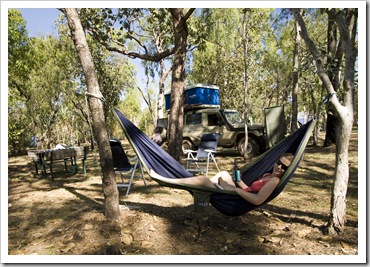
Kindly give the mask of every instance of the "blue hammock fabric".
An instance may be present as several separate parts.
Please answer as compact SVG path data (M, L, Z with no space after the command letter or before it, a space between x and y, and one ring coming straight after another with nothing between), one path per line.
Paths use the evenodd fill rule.
M295 157L292 163L271 195L262 205L270 201L279 195L293 175L301 160L308 141L316 121L310 121L270 149L258 157L248 164L240 168L242 179L248 186L266 172L271 172L275 163L283 153L293 153ZM152 169L161 176L174 179L192 177L193 175L189 172L178 162L140 130L117 109L113 109L128 139L138 156L147 172ZM239 216L259 207L250 203L235 193L229 194L225 190L211 189L210 202L215 208L224 214L231 216ZM187 188L190 192L195 189L191 187ZM210 194L210 190L205 190L207 194ZM198 191L202 191L201 187Z
M147 172L152 169L161 176L175 178L184 178L194 176L189 172L184 167L139 129L129 120L117 109L113 109L118 118L129 141L136 152L143 165Z
M255 205L246 201L238 195L214 194L211 195L210 203L217 209L223 213L230 216L239 216L267 203L277 197L283 190L292 177L303 157L304 152L316 121L311 121L280 142L275 146L247 165L241 168L242 180L248 185L252 184L256 179L265 173L271 172L275 163L283 153L292 153L296 156L288 169L284 174L280 182L271 195L260 205Z

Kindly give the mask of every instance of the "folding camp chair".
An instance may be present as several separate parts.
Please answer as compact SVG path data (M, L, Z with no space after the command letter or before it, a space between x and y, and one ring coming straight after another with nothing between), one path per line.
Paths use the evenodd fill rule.
M218 171L220 171L216 161L214 155L217 151L217 146L220 135L219 133L214 133L210 134L204 134L202 135L199 147L197 151L191 150L185 150L185 153L187 153L186 165L186 169L190 172L194 173L201 172L206 172L206 176L208 176L209 165L210 159L214 162ZM190 168L189 165L193 163L195 164L196 168ZM207 166L201 169L200 164L206 165Z
M142 180L144 181L144 185L146 186L146 181L141 165L141 163L136 156L130 160L128 158L119 140L115 138L110 138L110 146L111 148L115 173L119 173L121 176L122 183L117 183L117 188L127 188L126 195L128 195L130 190L135 173L137 169L140 169L141 175ZM127 173L129 177L129 182L125 184L125 180ZM129 163L134 161L134 164Z

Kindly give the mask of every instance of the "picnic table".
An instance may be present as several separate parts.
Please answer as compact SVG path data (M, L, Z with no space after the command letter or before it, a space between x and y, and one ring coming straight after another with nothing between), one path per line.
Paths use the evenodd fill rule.
M47 176L47 164L50 168L50 176L53 181L53 164L57 162L64 162L65 170L68 171L67 162L70 161L71 163L71 171L75 173L77 172L78 168L77 162L77 158L81 159L83 167L83 173L86 174L86 166L85 162L88 151L88 146L82 146L78 147L70 147L62 149L33 150L28 151L28 155L35 164L36 174L38 174L38 170L40 167L42 176Z

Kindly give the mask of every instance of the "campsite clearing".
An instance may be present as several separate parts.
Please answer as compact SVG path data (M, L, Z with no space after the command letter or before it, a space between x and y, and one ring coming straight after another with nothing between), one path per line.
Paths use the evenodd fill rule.
M54 181L35 175L34 167L27 156L10 157L8 165L8 255L15 255L145 255L310 255L358 255L358 160L357 131L353 131L350 147L350 177L347 195L347 221L343 234L331 237L323 234L322 230L328 219L335 161L335 147L314 147L309 143L303 160L292 179L282 193L274 200L260 208L238 217L227 217L210 206L199 233L193 220L194 210L192 197L187 191L159 186L147 176L147 187L140 178L135 180L129 195L125 197L125 189L120 189L121 219L117 222L109 222L105 220L101 177L98 166L97 153L90 153L87 162L87 173L70 174L63 172L63 166L56 170ZM234 159L239 156L233 150L221 150L216 157L220 170L232 170Z

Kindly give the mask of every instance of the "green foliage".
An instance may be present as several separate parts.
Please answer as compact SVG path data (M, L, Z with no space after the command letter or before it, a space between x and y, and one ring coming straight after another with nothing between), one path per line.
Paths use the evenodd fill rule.
M244 94L243 75L244 71L243 60L242 31L242 9L204 9L199 18L200 22L197 24L202 25L205 33L204 42L196 51L192 52L193 62L188 78L188 84L204 83L207 84L214 84L220 87L220 91L221 105L226 108L236 109L242 112ZM268 21L269 9L254 9L248 11L247 28L248 26L249 40L248 55L249 75L248 79L251 89L249 103L252 103L249 109L249 113L256 119L262 116L262 111L263 103L266 87L261 83L267 74L261 65L255 63L264 60L264 41L266 38L266 33L260 34L268 27Z
M266 107L284 104L287 116L292 112L289 100L292 88L292 74L294 39L294 20L288 9L246 9L248 41L248 115L255 121L263 121L263 108ZM192 62L189 72L187 85L199 83L214 84L220 87L221 105L226 108L238 109L242 113L244 96L243 79L242 26L242 15L243 9L233 9L203 9L197 18L196 25L201 25L202 36L203 40L199 42L198 49L191 52ZM324 92L317 76L315 66L311 56L303 41L302 41L300 58L298 107L299 111L306 111L315 116ZM307 26L315 43L319 45L321 51L325 52L327 44L327 27L328 17L318 9L305 9L305 18L308 22Z
M15 152L24 150L32 136L36 135L45 139L45 146L61 142L88 141L89 131L88 118L84 93L86 89L85 79L63 16L58 19L59 37L44 36L37 38L29 38L25 21L22 17L20 11L10 9L8 13L8 108L8 139ZM110 52L104 47L104 43L126 53L135 52L150 55L172 48L173 44L172 18L167 9L104 9L81 9L80 13L83 24L93 38L87 37L97 71L100 88L105 99L104 108L109 133L115 133L117 129L116 121L111 112L113 107L118 107L141 127L148 129L150 116L145 112L154 112L141 110L142 98L151 105L158 90L149 79L162 75L165 68L155 61L143 61L147 78L147 85L140 95L137 86L134 67L126 57ZM199 83L219 85L222 107L243 111L244 88L243 83L243 72L242 17L244 9L222 8L198 9L187 22L188 38L188 50L187 85ZM248 41L248 113L253 121L263 121L263 107L285 104L286 114L290 113L289 97L291 93L292 60L294 40L294 20L287 9L246 9ZM316 69L306 45L302 41L300 58L298 109L307 111L314 116L325 93L317 76ZM328 16L320 9L305 9L304 16L311 37L323 54L327 48L327 30ZM171 55L163 61L166 68L170 67ZM338 92L339 98L342 102L343 90L341 86ZM357 97L357 86L355 92Z
M10 64L15 64L16 59L21 57L21 55L27 51L28 43L28 32L26 28L26 22L21 15L20 10L10 9L8 12L8 59Z
M24 152L27 147L32 136L37 136L41 140L40 147L52 147L58 143L75 144L89 141L90 132L88 118L88 113L84 94L86 86L79 60L76 55L75 49L72 41L68 35L69 31L62 16L59 19L59 37L45 36L38 38L31 38L27 37L26 23L19 12L9 10L9 22L10 34L14 34L9 40L9 99L8 103L9 111L9 126L8 137L13 153ZM134 80L132 76L133 67L128 60L110 53L99 45L90 40L91 49L97 69L100 87L105 98L104 106L108 128L112 130L115 120L111 112L112 108L118 104L122 96L133 88Z
M154 79L157 73L160 79L164 80L168 75L166 71L166 65L171 65L171 57L164 58L158 54L168 51L173 45L173 34L172 17L170 13L167 9L158 9L154 8L144 9L131 8L115 9L106 9L81 9L80 14L85 28L94 39L110 51L114 51L132 58L141 58L147 80L146 81L146 89L140 88L141 96L150 108L151 116L154 120L154 108L152 104L152 98L149 94L149 89L150 79Z
M89 46L92 52L95 67L97 72L100 90L105 99L103 106L108 132L112 130L116 121L112 112L112 109L118 105L123 94L134 89L135 80L132 75L133 67L127 58L109 52L103 47L99 45L92 39L90 39Z
M29 52L30 44L26 27L26 21L22 18L21 14L18 10L10 9L8 12L8 142L12 149L12 154L22 152L26 138L28 130L25 112L26 110L24 100L28 98L29 94L22 85L28 80L27 76L30 70L30 64L32 67L32 54Z
M147 54L154 51L155 44L152 39L152 36L147 33L156 32L167 33L171 30L169 14L163 9L122 8L116 9L104 8L80 9L80 15L83 26L92 36L102 44L127 54L131 50L139 51L139 53ZM161 41L166 44L170 43L170 34L163 34Z
M150 137L153 134L154 130L154 126L150 110L147 108L141 112L141 117L138 127L140 129Z

